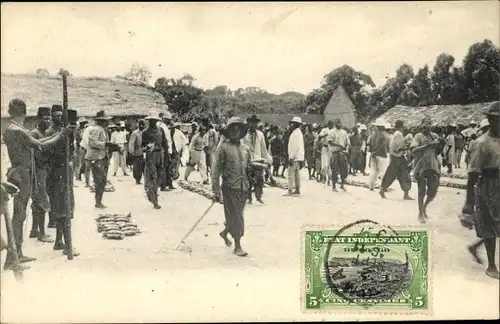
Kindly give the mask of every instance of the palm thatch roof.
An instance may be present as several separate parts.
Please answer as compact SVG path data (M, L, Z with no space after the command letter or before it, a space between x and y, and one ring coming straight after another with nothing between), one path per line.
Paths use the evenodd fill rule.
M410 127L419 126L424 117L430 117L436 126L444 126L454 124L459 124L466 125L473 120L479 123L485 116L484 114L491 103L492 102L479 103L464 105L436 105L425 107L414 107L399 105L392 108L381 116L379 117L393 124L396 120L400 119L405 122L405 126Z
M70 77L68 79L68 108L77 110L80 116L93 116L99 110L103 109L110 115L116 116L137 115L148 115L150 110L165 110L165 100L163 96L156 92L148 85L119 78L77 77ZM8 116L8 105L11 99L18 98L26 102L28 110L28 116L36 115L38 107L62 103L62 78L58 76L42 76L23 74L1 74L1 113L3 117Z

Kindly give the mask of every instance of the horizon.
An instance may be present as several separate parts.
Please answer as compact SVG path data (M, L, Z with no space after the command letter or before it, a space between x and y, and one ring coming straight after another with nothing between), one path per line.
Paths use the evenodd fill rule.
M47 69L52 76L61 68L67 69L76 77L92 77L111 78L125 74L134 63L148 66L152 73L151 86L160 77L179 78L186 74L192 75L196 86L207 90L224 84L232 90L255 86L275 95L293 91L305 95L320 86L323 76L332 70L346 64L363 73L371 76L377 87L382 87L387 78L394 76L397 68L404 63L410 64L416 72L426 64L432 70L436 57L441 53L449 53L455 57L455 66L459 66L471 44L488 39L499 47L499 3L495 1L357 3L205 3L201 4L121 3L18 3L2 3L2 74L34 74L37 68ZM51 19L57 11L57 20Z

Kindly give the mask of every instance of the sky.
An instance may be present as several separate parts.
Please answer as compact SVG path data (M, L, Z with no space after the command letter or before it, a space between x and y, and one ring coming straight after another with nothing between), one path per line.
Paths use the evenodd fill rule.
M471 44L488 38L499 46L500 24L500 1L475 1L445 2L416 2L286 3L2 3L1 18L1 69L3 73L32 73L43 67L53 74L63 67L76 76L93 76L112 77L127 72L134 63L149 66L153 76L151 83L160 77L180 77L188 72L196 79L195 84L205 89L224 84L234 90L241 87L257 86L273 93L292 91L306 93L319 86L324 75L335 68L345 64L372 77L377 86L383 86L386 78L394 75L398 66L404 63L412 65L415 71L428 63L431 69L438 54L445 52L452 54L459 65Z

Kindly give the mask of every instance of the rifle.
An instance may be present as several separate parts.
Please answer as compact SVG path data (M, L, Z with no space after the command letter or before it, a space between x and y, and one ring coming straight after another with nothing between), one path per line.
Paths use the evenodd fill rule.
M73 207L70 206L71 202L69 186L71 185L70 180L72 176L70 169L70 160L71 162L70 149L69 136L65 136L65 141L65 184L66 188L65 193L66 206L67 208L66 212L67 218L64 227L63 231L66 231L66 237L65 237L67 248L67 260L73 260L73 251L71 229L71 219L70 214ZM63 86L63 115L64 127L69 127L68 114L68 103L67 84L67 80L68 72L64 70L61 71Z

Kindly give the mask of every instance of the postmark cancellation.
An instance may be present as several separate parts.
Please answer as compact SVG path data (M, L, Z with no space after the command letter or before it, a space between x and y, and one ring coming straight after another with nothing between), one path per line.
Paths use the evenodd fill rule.
M307 312L358 312L428 314L432 313L431 269L430 265L431 241L428 230L385 226L369 220L363 220L341 227L315 226L304 227L302 231L302 271L301 286L302 311Z

